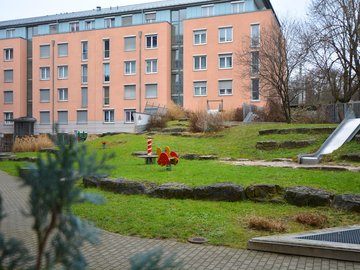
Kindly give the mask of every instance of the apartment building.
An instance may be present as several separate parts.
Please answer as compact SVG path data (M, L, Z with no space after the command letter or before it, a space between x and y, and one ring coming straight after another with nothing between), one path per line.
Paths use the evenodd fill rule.
M249 37L255 50L261 37L261 28L277 19L269 0L244 0L240 1L220 0L172 0L103 9L99 7L90 11L68 13L41 17L0 22L0 52L4 53L0 64L0 133L13 133L13 119L21 117L32 117L36 119L35 133L51 133L56 122L61 131L71 133L78 130L94 133L134 131L135 112L149 111L154 106L168 106L170 102L174 102L189 110L223 109L229 110L241 107L243 103L263 106L266 101L260 93L260 80L254 76L242 76L241 68L236 62L236 54L244 45L244 39Z

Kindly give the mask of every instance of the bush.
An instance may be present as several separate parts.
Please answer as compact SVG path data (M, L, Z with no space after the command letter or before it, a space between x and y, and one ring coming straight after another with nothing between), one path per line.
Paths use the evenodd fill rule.
M309 107L299 107L295 109L293 109L292 114L293 121L297 123L328 123L326 109L324 106L320 106L315 108L313 106Z
M152 114L147 125L147 130L158 129L162 129L166 127L168 120L167 116L163 114L154 114L153 116Z
M294 215L294 220L299 223L306 225L307 225L318 228L323 228L327 222L328 220L327 216L323 215L324 214L310 213L302 213L295 216Z
M178 105L173 102L171 102L167 110L166 116L168 120L178 120L184 118L186 118L186 112Z
M31 136L17 137L15 140L12 151L15 152L35 152L40 150L44 148L53 148L54 144L51 140L46 134L42 134L42 135L35 136Z
M191 113L190 118L190 124L189 122L190 127L189 127L191 132L216 132L222 130L224 126L223 119L221 115L222 114L210 114L204 111L202 112L197 112Z
M285 225L281 222L273 220L267 218L259 217L251 217L249 220L248 228L262 231L277 232L282 232L286 231L286 229Z
M241 107L237 108L234 110L233 119L235 121L243 122L242 121L244 120L243 109L244 108Z
M254 112L258 117L256 118L260 121L265 122L286 122L286 119L280 103L273 99L268 99L268 100L265 107L263 108L255 108Z

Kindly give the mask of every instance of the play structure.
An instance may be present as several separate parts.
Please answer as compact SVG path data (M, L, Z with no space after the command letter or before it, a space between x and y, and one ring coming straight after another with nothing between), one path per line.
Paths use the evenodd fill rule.
M177 153L172 151L171 152L169 147L165 147L165 151L163 151L159 148L157 148L158 162L157 160L158 165L163 166L161 167L166 166L167 171L171 171L171 165L177 165L179 160L179 157Z
M354 112L350 109L347 113L346 117L335 130L327 139L323 144L318 151L313 154L303 154L299 155L299 159L298 160L300 164L315 164L319 163L323 155L329 154L341 147L345 143L351 141L360 130L360 118L355 118Z

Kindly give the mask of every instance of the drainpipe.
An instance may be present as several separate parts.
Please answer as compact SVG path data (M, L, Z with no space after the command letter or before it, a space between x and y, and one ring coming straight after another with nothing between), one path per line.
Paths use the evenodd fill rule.
M141 114L142 108L142 31L140 31L138 32L139 40L139 111Z
M55 70L54 72L55 64L55 56L54 52L55 42L56 41L52 40L52 68L51 66L52 72L51 76L52 78L52 133L54 136L55 132L55 114L54 116L55 110L55 104L54 106L55 100Z

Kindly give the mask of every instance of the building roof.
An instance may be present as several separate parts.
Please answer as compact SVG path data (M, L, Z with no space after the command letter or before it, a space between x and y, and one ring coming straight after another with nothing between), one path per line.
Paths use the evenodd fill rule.
M212 2L220 2L222 1L206 0L162 0L164 1L159 1L148 3L137 4L124 6L119 6L107 8L97 8L93 10L65 13L36 17L20 19L3 21L0 22L0 28L11 27L18 27L22 25L35 25L60 21L65 21L74 20L82 18L89 18L109 16L117 14L123 14L135 12L140 12L146 10L155 10L163 9L171 7L187 5L192 5L201 3Z

